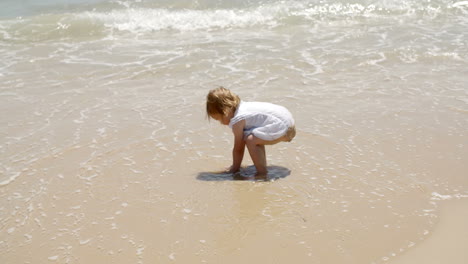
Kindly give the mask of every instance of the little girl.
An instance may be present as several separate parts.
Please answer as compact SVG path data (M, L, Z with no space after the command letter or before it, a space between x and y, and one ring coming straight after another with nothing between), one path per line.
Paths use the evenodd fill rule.
M237 95L225 88L221 87L208 92L206 105L208 117L216 120L224 125L228 125L234 133L233 162L229 170L231 174L239 171L243 157L246 145L257 171L257 176L267 176L265 145L275 144L284 141L289 142L294 138L296 133L294 124L294 120L290 112L285 108L281 106L269 103L261 102L247 102L241 101Z

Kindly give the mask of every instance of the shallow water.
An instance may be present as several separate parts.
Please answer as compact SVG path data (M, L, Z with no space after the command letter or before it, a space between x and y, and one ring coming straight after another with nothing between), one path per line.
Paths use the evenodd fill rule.
M101 1L45 2L40 9L33 4L19 6L9 2L12 12L0 13L0 106L3 114L0 120L0 221L1 263L59 262L170 263L236 263L243 261L314 263L382 263L397 257L430 235L437 220L439 200L464 199L468 196L468 78L467 1L384 1L328 2L312 1ZM220 171L230 165L231 131L205 119L204 102L207 91L219 85L231 88L245 100L268 101L286 106L295 116L298 133L293 142L267 147L269 165L282 170L272 176L275 181L250 181L214 180L207 172ZM253 164L246 155L244 165Z

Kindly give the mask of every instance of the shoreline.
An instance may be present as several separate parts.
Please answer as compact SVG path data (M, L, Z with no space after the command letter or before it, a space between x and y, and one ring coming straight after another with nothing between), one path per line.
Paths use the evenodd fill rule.
M412 249L404 253L389 263L396 264L412 264L416 263L435 264L445 263L458 264L463 264L468 263L468 199L456 199L458 200L441 201L440 209L439 220L430 236Z

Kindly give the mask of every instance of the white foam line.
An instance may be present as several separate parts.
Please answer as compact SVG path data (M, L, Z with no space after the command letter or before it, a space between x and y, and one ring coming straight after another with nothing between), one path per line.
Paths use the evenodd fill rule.
M81 239L79 243L81 244L79 245L85 245L89 243L92 239L91 237L90 239L82 240Z
M452 5L452 7L455 7L468 6L468 1L459 1L461 2L457 2Z
M5 186L16 180L16 178L20 176L21 172L17 172L15 173L11 173L9 174L13 174L8 177L8 178L0 182L0 186Z
M468 198L468 194L462 194L444 195L436 192L432 192L431 194L432 196L431 200L451 200L455 198L458 199L464 198Z
M48 257L48 260L53 261L57 261L59 257L56 255L54 256L52 256Z

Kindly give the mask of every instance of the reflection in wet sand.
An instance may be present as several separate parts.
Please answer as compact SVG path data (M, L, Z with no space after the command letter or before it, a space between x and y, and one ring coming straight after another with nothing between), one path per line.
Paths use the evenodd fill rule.
M289 169L279 166L267 166L268 171L268 175L262 177L256 176L256 171L254 166L247 166L249 167L242 168L240 172L236 173L229 173L221 171L222 172L202 172L198 174L197 179L204 181L229 181L233 180L240 181L274 181L288 176L292 173Z

